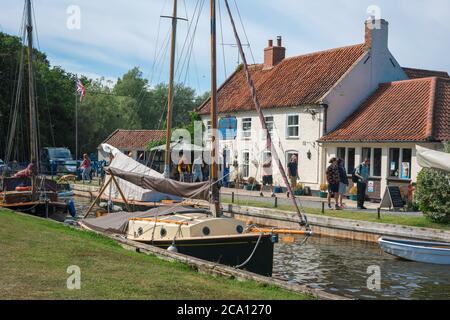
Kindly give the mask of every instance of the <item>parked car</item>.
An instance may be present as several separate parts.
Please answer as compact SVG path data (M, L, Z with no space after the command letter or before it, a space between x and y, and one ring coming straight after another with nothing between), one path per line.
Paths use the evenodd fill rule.
M41 161L42 171L52 174L64 173L69 174L76 174L77 166L77 161L73 160L72 154L69 149L65 148L52 148L48 147L42 149L41 157Z

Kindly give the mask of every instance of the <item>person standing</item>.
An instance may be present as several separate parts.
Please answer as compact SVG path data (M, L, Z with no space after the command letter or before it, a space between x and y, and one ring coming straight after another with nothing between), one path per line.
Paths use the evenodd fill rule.
M288 165L288 174L290 181L292 191L293 190L296 188L298 176L298 164L297 157L294 155L292 155L291 159ZM291 196L290 195L288 191L287 193L287 197Z
M189 182L188 179L189 181L188 175L191 170L190 169L190 165L188 164L186 159L183 153L180 153L181 158L178 164L178 172L180 176L180 182Z
M199 156L194 160L192 168L193 180L193 182L202 182L203 180L203 171L202 173L203 167L203 160L201 156Z
M91 162L87 154L83 154L83 161L80 167L82 170L82 177L83 183L85 180L89 180L89 184L91 182L91 178L90 174L91 170Z
M267 157L262 165L263 184L262 182L263 187L267 185L270 187L271 195L271 197L275 197L275 196L273 188L273 175L272 162L272 158L271 153L267 153ZM260 196L264 197L264 195L262 191L261 189Z
M340 179L339 188L339 206L344 209L343 198L343 197L347 190L349 184L346 169L344 165L344 160L342 159L338 159L338 166Z
M337 158L334 157L329 160L330 165L328 167L326 171L327 180L328 184L328 206L331 210L331 196L334 195L335 201L335 209L337 210L341 210L338 203L339 199L339 187L340 179L339 170L337 162Z
M369 169L370 161L367 157L355 170L354 174L357 178L358 179L357 186L357 208L361 210L365 210L367 209L364 205L366 193L367 184L369 177Z

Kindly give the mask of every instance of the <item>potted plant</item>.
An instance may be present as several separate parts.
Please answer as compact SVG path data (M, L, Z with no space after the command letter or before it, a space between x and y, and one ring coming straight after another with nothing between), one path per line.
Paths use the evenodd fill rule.
M353 201L357 201L357 188L356 186L352 186L349 191L349 199Z
M257 182L255 178L253 177L249 177L247 181L247 185L244 186L244 189L250 191L260 191L261 187Z
M326 184L321 184L320 187L320 197L323 198L327 198L328 194L327 189L328 191L328 185Z
M300 183L299 184L298 183L294 189L294 195L298 196L302 196L304 193L304 185Z

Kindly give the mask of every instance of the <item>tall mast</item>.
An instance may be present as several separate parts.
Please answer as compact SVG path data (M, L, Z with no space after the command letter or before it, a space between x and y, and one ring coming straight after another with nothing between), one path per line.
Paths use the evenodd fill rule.
M27 12L27 28L28 50L28 76L29 84L28 82L29 100L29 107L30 129L30 163L33 163L35 167L35 172L39 172L39 161L37 129L37 120L35 100L35 85L34 78L33 55L33 36L32 13L31 0L26 0ZM35 188L33 183L33 193Z
M212 186L211 210L214 217L220 216L220 196L217 183L218 179L218 142L217 138L218 118L218 112L217 107L218 103L217 98L217 51L216 22L216 0L210 0L211 22L211 127L212 131L211 152L211 157L212 161L211 166L211 171L210 182Z
M166 124L166 138L165 161L164 174L165 178L170 178L170 165L171 159L170 154L171 154L170 150L171 138L170 133L172 125L173 95L174 97L174 83L175 61L176 42L177 24L177 0L174 0L173 5L172 26L171 42L170 65L170 72L168 90L168 108Z

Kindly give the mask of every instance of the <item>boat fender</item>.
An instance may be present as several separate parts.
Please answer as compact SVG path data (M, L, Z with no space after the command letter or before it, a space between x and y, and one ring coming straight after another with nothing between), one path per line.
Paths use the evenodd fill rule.
M176 244L171 244L173 245L169 246L167 250L170 252L178 253L178 250L176 246L174 245Z
M69 213L72 217L76 217L76 210L73 200L69 200L68 205L68 209Z
M30 186L17 186L15 189L15 191L32 191L32 187Z

